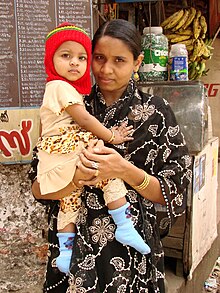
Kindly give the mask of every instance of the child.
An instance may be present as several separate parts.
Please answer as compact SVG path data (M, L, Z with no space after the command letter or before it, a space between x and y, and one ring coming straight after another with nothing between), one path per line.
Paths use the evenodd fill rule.
M97 137L108 143L119 144L133 139L128 135L132 132L132 127L116 127L111 130L106 128L94 117L87 112L83 103L83 95L90 93L91 86L90 75L91 41L86 32L82 29L68 23L63 23L48 34L46 38L45 55L45 66L47 77L47 82L42 105L40 109L40 114L42 129L41 137L38 142L39 157L38 172L38 180L42 194L52 193L62 189L72 182L80 152L88 145L90 139ZM105 202L110 209L109 213L111 214L117 226L116 233L116 239L122 243L132 246L144 254L149 253L150 249L135 229L131 220L128 216L129 206L125 198L127 191L122 180L118 179L114 179L106 182L99 183L103 188ZM72 247L75 234L75 225L80 205L80 188L66 197L60 200L60 210L58 216L58 236L60 248L60 254L55 263L61 272L68 273L72 251ZM98 169L97 163L94 162L93 168ZM129 235L125 234L129 230Z

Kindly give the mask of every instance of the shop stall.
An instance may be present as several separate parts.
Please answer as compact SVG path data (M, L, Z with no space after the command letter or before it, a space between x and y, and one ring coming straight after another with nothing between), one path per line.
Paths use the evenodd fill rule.
M177 219L168 236L162 239L165 251L165 256L169 257L175 262L177 275L191 277L194 270L210 248L217 235L217 183L218 161L218 137L213 137L212 132L211 114L206 89L201 81L192 81L168 82L161 82L139 83L140 88L145 92L164 97L170 104L175 114L177 120L183 133L190 153L193 159L193 167L192 165L193 178L192 182L188 189L187 196L187 209L185 214Z

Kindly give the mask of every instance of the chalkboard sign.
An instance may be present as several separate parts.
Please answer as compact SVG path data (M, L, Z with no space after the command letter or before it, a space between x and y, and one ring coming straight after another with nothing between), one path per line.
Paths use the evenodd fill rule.
M41 104L45 83L45 77L43 60L44 56L44 43L45 37L49 31L62 22L67 21L82 27L91 35L92 26L91 19L91 5L90 0L35 0L22 0L12 1L8 0L0 3L0 107L28 107L37 106Z
M47 33L61 23L66 21L76 25L82 27L92 36L92 5L90 0L8 0L0 2L0 163L10 164L19 163L25 163L31 161L32 150L39 136L39 107L42 102L46 79L44 67L44 44Z

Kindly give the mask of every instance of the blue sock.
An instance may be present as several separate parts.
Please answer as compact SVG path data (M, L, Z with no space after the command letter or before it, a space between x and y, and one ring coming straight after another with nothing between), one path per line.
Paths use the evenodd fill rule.
M114 221L117 226L115 233L115 237L117 241L125 245L128 245L134 248L138 251L143 254L147 254L151 251L149 246L148 246L140 235L134 227L131 217L130 210L129 208L131 204L127 203L125 205L117 209L113 210L109 210L109 213L112 217Z
M59 239L59 243L60 249L59 247L60 254L56 259L56 265L61 272L68 274L69 270L72 253L73 244L75 235L75 233L57 233L58 241Z

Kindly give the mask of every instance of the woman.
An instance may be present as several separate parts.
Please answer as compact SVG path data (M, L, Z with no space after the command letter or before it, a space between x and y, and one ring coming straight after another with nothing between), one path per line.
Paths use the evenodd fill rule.
M82 206L77 224L77 235L75 239L69 277L62 275L56 268L55 259L58 255L56 232L56 217L59 208L57 201L50 201L49 230L50 254L44 292L106 292L110 293L117 292L165 292L164 285L164 255L160 239L162 235L166 235L176 218L184 212L186 200L186 188L191 179L191 161L182 135L173 113L168 103L161 98L143 93L137 89L135 82L132 78L132 74L137 72L142 60L140 36L133 25L127 21L118 19L106 23L98 29L93 40L93 52L92 69L96 82L89 97L85 101L89 111L107 127L118 125L123 121L134 127L133 140L114 147L114 149L103 146L101 142L94 142L94 147L84 151L81 157L81 162L73 179L74 185L78 186L95 184L101 180L118 177L125 181L128 190L127 197L131 204L131 214L137 230L151 248L151 253L144 256L129 246L124 246L115 240L114 233L116 227L105 206L101 190L86 186L82 198ZM70 184L59 193L49 194L45 199L60 199L76 187ZM43 198L40 193L38 184L34 181L32 190L37 199ZM98 171L92 168L94 161L98 167ZM37 164L37 159L34 159L33 166ZM32 178L36 173L32 172Z

